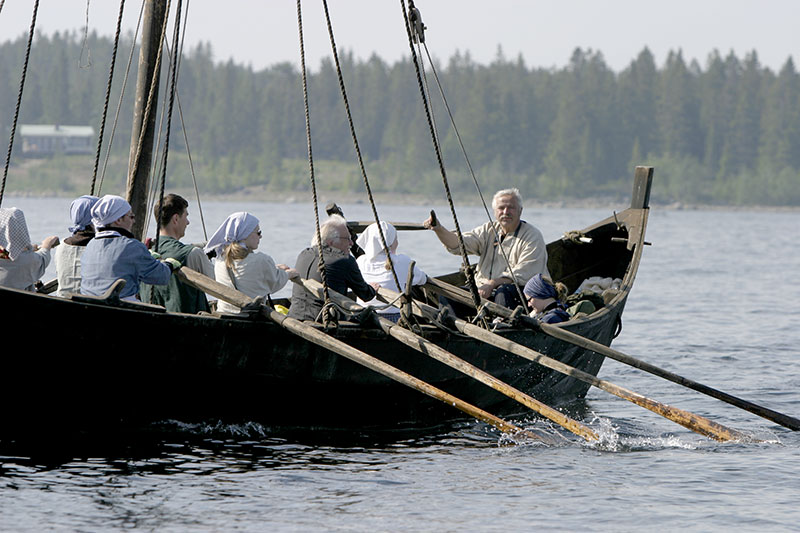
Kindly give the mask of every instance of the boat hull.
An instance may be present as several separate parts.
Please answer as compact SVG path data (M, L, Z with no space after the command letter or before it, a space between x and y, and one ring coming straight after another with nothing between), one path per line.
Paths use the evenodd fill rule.
M19 310L3 320L10 331L25 332L36 322L43 338L53 340L21 350L3 350L2 369L8 380L2 391L7 409L3 429L37 426L153 422L162 420L256 422L269 426L342 427L388 427L429 425L466 416L456 409L296 336L264 319L246 320L163 313L78 302L0 288L4 308ZM386 336L383 332L343 324L335 334L342 341L494 414L505 415L526 410L486 386ZM426 338L539 400L557 405L583 397L589 385L462 335L427 329ZM603 357L530 330L508 328L497 333L593 375L601 368ZM609 345L624 305L624 298L592 320L580 320L566 325L571 331Z
M0 287L0 301L6 338L32 339L25 346L10 348L8 339L0 354L3 412L0 434L61 424L71 428L104 424L135 424L170 420L189 421L257 422L269 426L348 428L419 428L467 417L461 411L304 339L261 316L252 319L167 313L162 308L124 303L113 305L89 298L63 299ZM621 317L640 263L648 214L652 167L637 167L631 207L584 229L577 240L568 236L548 244L548 269L555 280L564 282L572 293L586 277L598 276L621 280L620 288L604 296L605 305L597 312L556 325L607 346L621 329ZM395 341L378 329L342 323L332 334L347 344L486 411L499 416L530 412L487 386ZM541 402L560 406L584 397L590 385L460 334L422 325L424 337ZM598 354L534 330L506 327L496 333L592 375L597 375L605 358Z

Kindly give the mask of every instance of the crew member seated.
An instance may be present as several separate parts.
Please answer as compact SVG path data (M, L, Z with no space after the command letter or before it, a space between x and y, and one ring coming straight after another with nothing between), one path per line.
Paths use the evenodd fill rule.
M350 288L358 298L369 302L376 294L377 283L369 284L364 280L355 259L350 253L352 240L345 218L334 214L320 226L325 276L328 288L345 296ZM312 295L302 285L296 284L293 288L291 305L288 316L300 320L317 320L321 313L323 302ZM322 282L322 277L319 267L319 247L315 236L311 247L304 249L298 256L295 268L301 277Z
M92 208L92 221L97 231L95 237L87 244L86 249L81 258L81 294L101 296L119 279L124 279L126 283L119 295L120 299L136 302L140 284L144 282L153 285L167 285L173 270L181 267L180 261L170 258L162 262L154 258L143 243L131 233L135 220L130 204L123 198L113 195L105 195Z

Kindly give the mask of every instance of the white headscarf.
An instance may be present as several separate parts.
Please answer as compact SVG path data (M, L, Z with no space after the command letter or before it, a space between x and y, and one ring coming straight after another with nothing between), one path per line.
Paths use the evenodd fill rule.
M27 226L24 214L19 208L0 208L0 246L8 252L10 260L15 260L21 253L33 249L31 243Z
M259 225L259 220L252 214L245 212L238 212L229 215L209 240L204 250L207 253L214 251L219 254L221 248L229 244L243 242Z
M368 226L365 230L358 238L356 243L364 250L367 261L386 261L386 254L380 236L377 224L373 223ZM380 226L385 238L387 246L390 250L397 238L397 230L389 223L381 220Z
M90 224L92 223L92 216L91 212L92 208L100 198L88 195L84 195L72 201L70 208L70 215L72 223L68 230L73 234L84 229Z
M124 216L131 211L131 206L125 199L119 196L111 195L105 195L92 207L91 212L92 222L96 228L104 227Z

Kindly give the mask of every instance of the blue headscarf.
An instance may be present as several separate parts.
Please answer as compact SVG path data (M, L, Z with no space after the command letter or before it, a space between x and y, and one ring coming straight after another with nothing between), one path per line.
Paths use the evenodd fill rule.
M131 206L124 198L114 195L106 195L95 203L91 209L92 217L92 222L97 229L102 228L114 222L131 211Z
M539 273L532 277L526 284L523 290L523 293L530 298L544 299L551 298L557 299L557 292L554 285L548 281L544 279L541 273Z
M219 254L222 248L227 245L234 243L240 243L246 239L259 225L259 219L250 213L244 212L237 212L228 216L225 220L209 240L203 251L207 253L214 251Z
M70 215L72 223L68 230L73 234L86 228L92 221L91 209L100 198L86 194L72 201L70 208Z

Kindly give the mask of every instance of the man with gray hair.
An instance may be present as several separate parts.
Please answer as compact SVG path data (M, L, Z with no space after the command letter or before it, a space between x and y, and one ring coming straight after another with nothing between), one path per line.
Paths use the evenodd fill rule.
M549 277L546 246L541 232L534 226L521 220L522 206L522 197L517 188L499 190L494 196L492 204L496 221L488 222L462 235L466 253L480 256L475 276L478 291L482 298L490 299L511 309L520 304L519 291L531 277L539 273ZM453 231L446 230L432 215L423 224L433 231L450 253L460 255L458 235Z
M327 285L332 290L345 295L349 289L366 302L375 297L376 284L372 285L365 283L355 259L350 253L352 239L345 219L338 215L331 215L320 227L325 272ZM294 284L289 316L299 320L315 320L319 317L323 302L313 296L299 284ZM318 266L319 258L319 245L318 247L316 234L312 241L312 246L302 251L297 258L295 268L301 277L322 282L322 277Z

